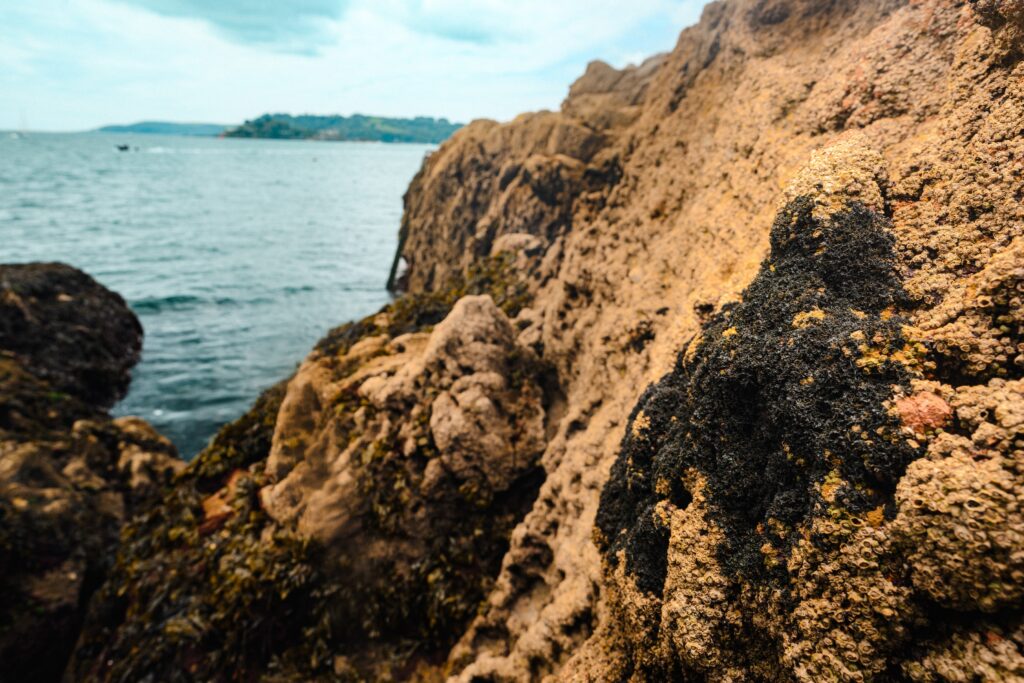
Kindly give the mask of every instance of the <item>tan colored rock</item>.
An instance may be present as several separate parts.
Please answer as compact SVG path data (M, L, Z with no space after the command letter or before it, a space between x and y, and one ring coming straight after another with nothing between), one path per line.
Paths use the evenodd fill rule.
M267 510L278 522L296 522L302 532L328 543L346 534L362 511L356 470L366 457L364 451L394 438L399 454L409 458L429 440L439 453L425 465L420 495L432 496L444 481L454 480L458 486L491 491L504 491L530 466L543 445L544 413L537 394L520 394L508 376L509 359L516 349L512 326L488 296L464 297L433 333L397 341L406 351L384 357L343 379L340 387L315 357L307 362L290 384L281 409L268 468L281 480L265 489L261 497ZM336 427L328 421L315 431L308 426L320 418L321 411L313 408L352 392L367 405L356 413L358 436L343 444L335 438ZM282 449L305 443L306 451L290 472L280 474ZM378 341L368 348L365 341L348 352L366 358L366 348L382 349ZM429 508L415 522L423 533L429 532Z
M449 662L463 681L475 676L514 680L544 677L595 680L629 670L630 632L608 606L612 584L602 573L589 539L599 493L630 422L626 417L644 388L672 368L678 349L699 344L699 323L737 296L767 253L769 227L781 202L810 195L823 217L855 200L891 218L901 275L912 302L898 357L916 372L913 383L890 396L887 406L907 416L905 438L931 454L913 465L899 491L919 486L920 469L939 468L941 480L967 490L995 480L1015 487L1019 479L1004 468L1020 437L986 418L970 429L970 447L1002 460L972 473L934 458L964 418L979 420L972 387L986 387L991 378L1017 378L1020 334L1018 290L1024 178L1018 173L1024 102L1013 2L839 2L737 0L709 4L699 25L684 31L676 48L657 63L633 105L607 93L622 77L597 64L581 79L559 116L590 125L604 136L603 147L578 172L583 180L558 198L560 231L524 271L534 293L523 337L557 367L566 398L565 413L543 457L547 478L533 509L519 527L486 609L453 652ZM802 565L802 622L775 618L787 608L754 594L729 603L786 642L784 659L762 652L772 675L867 679L899 653L892 644L918 638L911 606L917 599L972 602L967 584L999 575L1009 558L984 560L943 596L921 583L891 584L859 559L898 573L918 561L937 567L956 519L916 520L935 531L910 562L901 540L912 514L901 506L895 522L883 506L858 519L865 527L840 532L849 566L826 554ZM462 266L463 246L490 207L508 205L499 182L532 146L519 144L537 132L539 119L523 117L507 124L459 133L430 158L410 191L403 228L410 291L428 290L441 271ZM704 618L691 628L674 616L682 657L711 678L743 680L731 654L713 655L729 638L687 636L717 622ZM1016 603L1014 578L1006 587L974 592L1007 610ZM1016 524L1004 511L971 534L1000 536ZM515 216L550 210L538 197L521 194ZM985 409L1015 416L1016 400L1002 392ZM435 180L457 173L466 190L446 191ZM500 219L487 230L523 232L517 218ZM842 605L850 594L871 596L862 612ZM596 115L601 97L629 115ZM851 664L850 638L870 644ZM467 165L478 149L488 149L488 164ZM844 622L828 623L821 613L838 613ZM901 615L894 621L869 605ZM861 363L867 373L878 356Z

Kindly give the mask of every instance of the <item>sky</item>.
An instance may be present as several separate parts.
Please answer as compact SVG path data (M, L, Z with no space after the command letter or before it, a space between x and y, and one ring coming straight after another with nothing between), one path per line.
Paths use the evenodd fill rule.
M301 0L0 0L0 129L69 131L90 129L106 124L153 120L234 124L268 112L445 117L459 123L482 117L507 120L524 111L558 108L570 84L593 58L620 67L673 47L681 29L697 21L704 0Z

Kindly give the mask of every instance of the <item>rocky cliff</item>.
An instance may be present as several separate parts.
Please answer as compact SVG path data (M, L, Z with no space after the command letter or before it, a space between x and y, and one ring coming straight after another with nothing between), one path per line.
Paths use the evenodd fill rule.
M1024 125L1020 2L731 2L713 3L666 57L618 76L595 64L573 88L560 113L525 116L507 125L475 124L430 158L411 188L404 229L405 287L429 288L474 257L522 244L537 268L525 275L533 302L519 317L522 339L554 366L566 397L564 417L541 458L547 475L536 504L517 529L489 600L449 656L449 672L458 679L813 680L1011 680L1023 675L1021 611L1022 380L1021 307Z
M671 52L620 72L597 62L574 84L561 110L468 125L427 159L409 189L391 284L402 295L377 315L333 330L289 379L263 396L124 530L116 563L94 598L67 675L72 680L451 680L992 681L1024 679L1024 307L1024 5L1018 0L731 0L711 3Z

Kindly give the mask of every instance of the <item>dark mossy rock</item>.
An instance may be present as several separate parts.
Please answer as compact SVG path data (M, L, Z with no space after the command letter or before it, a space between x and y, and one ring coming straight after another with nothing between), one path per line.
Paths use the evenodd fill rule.
M319 548L272 523L258 504L259 475L239 471L219 499L226 510L219 524L206 524L205 499L193 486L181 482L159 504L126 527L121 537L122 547L109 579L94 599L68 674L76 681L253 681L297 670L303 675L287 675L286 680L317 680L317 675L330 675L331 665L327 643L331 633L324 611L330 590L317 569Z
M124 393L141 345L141 327L122 299L79 271L61 264L0 265L0 663L0 681L59 681L78 636L87 602L112 565L122 522L133 510L145 507L155 492L169 482L180 463L173 445L139 418L110 419L104 409Z
M624 550L627 570L640 590L660 596L665 578L669 535L653 511L663 499L685 509L692 497L683 483L684 473L695 469L706 482L709 513L726 534L717 554L725 570L748 581L785 585L786 567L771 558L784 555L816 515L826 514L830 505L821 499L820 486L832 472L844 483L835 494L835 504L854 516L891 505L896 483L910 461L921 454L900 436L900 426L884 407L895 386L909 387L906 357L914 351L902 338L900 308L907 304L896 270L893 241L884 217L856 203L825 220L815 219L811 200L801 197L786 207L775 221L771 236L771 255L737 304L728 306L704 326L693 348L680 353L674 370L646 391L634 409L620 455L604 490L597 519L598 539L608 562L615 565Z
M316 346L316 351L325 355L335 355L343 352L358 340L371 335L386 334L391 337L428 329L445 318L458 300L464 296L486 294L491 296L497 306L510 317L515 317L533 299L525 283L515 271L514 254L509 251L474 262L464 273L453 278L442 287L432 291L403 294L382 310L383 316L371 316L357 322L347 323L331 330ZM377 322L383 317L383 325Z
M228 476L234 471L247 468L251 465L264 460L269 452L277 416L289 380L283 380L262 393L251 409L238 419L220 429L210 444L193 460L183 476L193 478L197 487L204 491L214 491L223 486Z
M13 354L0 351L0 438L22 441L55 437L71 428L75 420L98 417L103 413L100 409L83 401L75 396L59 390L45 380L38 377L23 367Z
M138 360L142 342L142 329L140 323L119 295L105 288L80 270L58 263L0 265L0 349L12 353L22 367L50 383L55 390L72 395L93 406L108 407L125 394L130 381L130 370Z
M330 670L324 645L329 634L323 614L325 582L317 570L318 547L274 525L261 508L256 494L263 478L260 467L269 453L275 422L287 381L283 381L264 392L246 414L221 429L207 448L182 471L158 504L152 505L123 529L116 562L107 581L93 599L68 675L75 681L249 681L299 668L305 672Z

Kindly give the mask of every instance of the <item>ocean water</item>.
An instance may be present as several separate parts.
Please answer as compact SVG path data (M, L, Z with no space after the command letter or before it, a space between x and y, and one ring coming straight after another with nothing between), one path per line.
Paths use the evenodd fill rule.
M143 416L173 440L185 458L194 457L221 425L241 415L263 389L290 374L326 329L369 314L388 301L385 282L397 239L404 191L431 146L194 138L146 135L76 134L30 134L20 137L0 132L0 262L63 261L85 270L102 284L120 293L140 318L145 331L143 358L134 371L130 392L113 412ZM130 151L118 152L116 144L129 144Z

